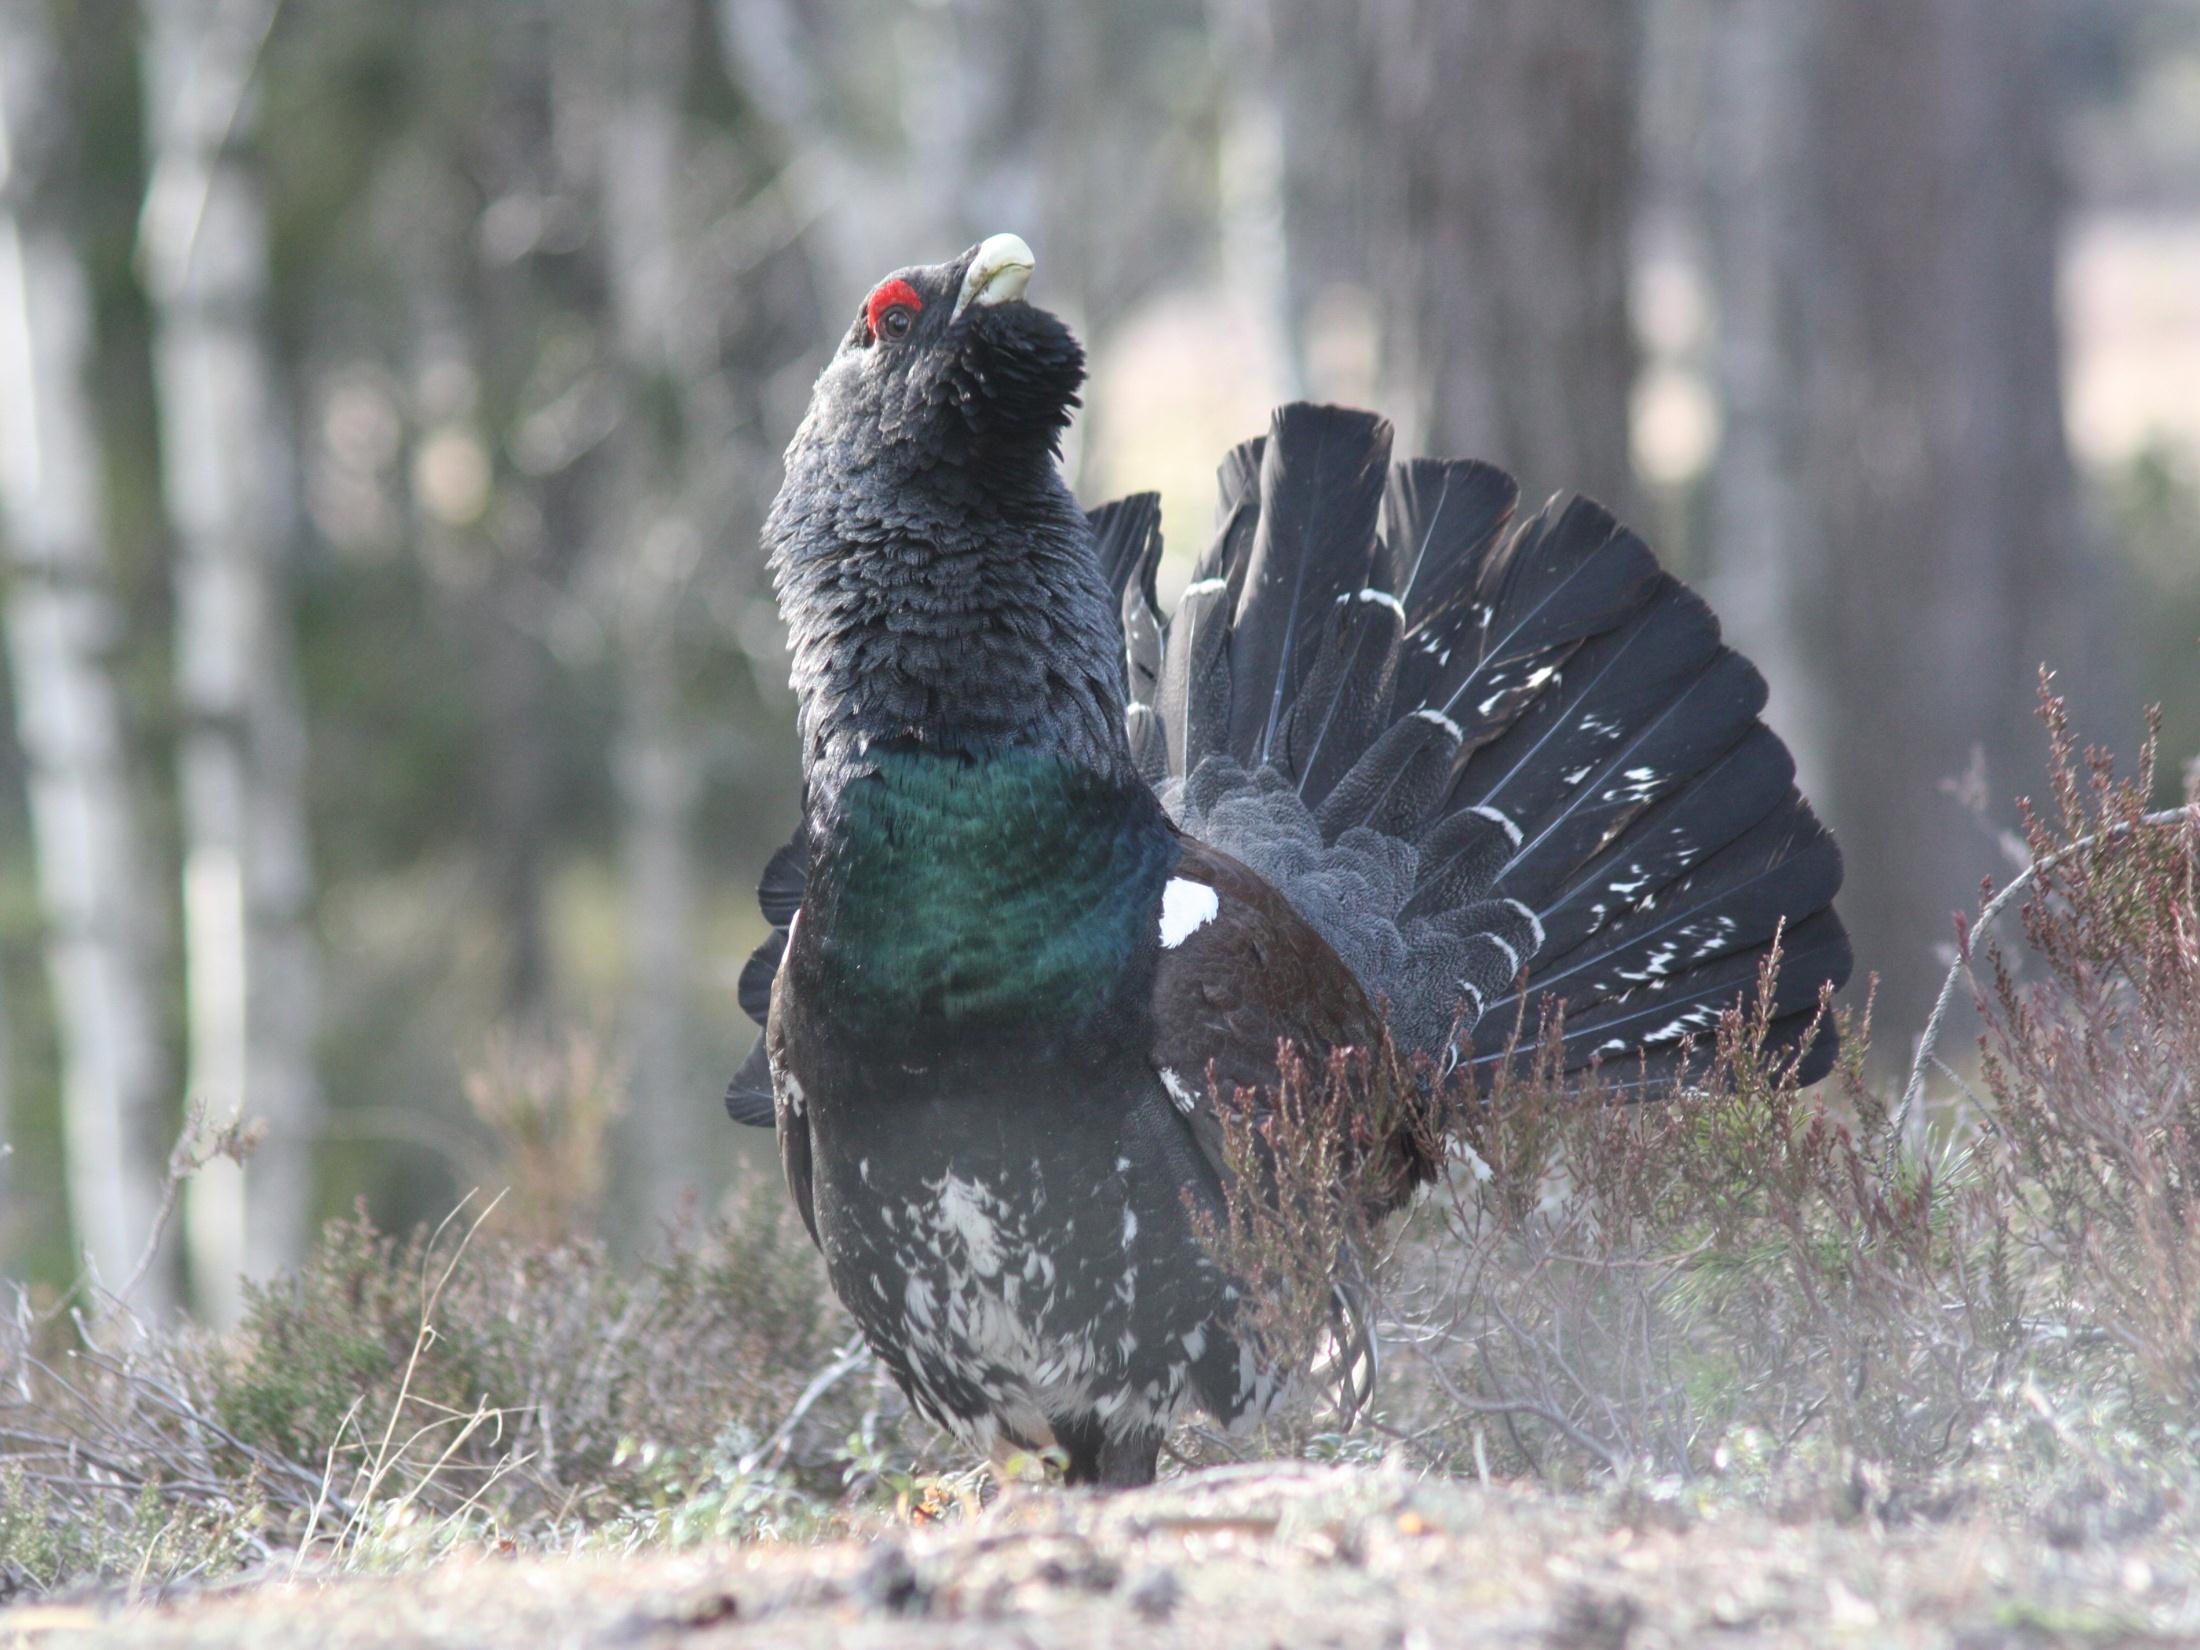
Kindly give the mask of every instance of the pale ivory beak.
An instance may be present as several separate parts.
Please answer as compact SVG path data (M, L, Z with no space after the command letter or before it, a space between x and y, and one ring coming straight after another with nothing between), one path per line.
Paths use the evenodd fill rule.
M1020 298L1026 290L1035 265L1032 251L1021 238L1011 233L993 234L980 245L967 270L950 319L958 320L971 305L991 305Z

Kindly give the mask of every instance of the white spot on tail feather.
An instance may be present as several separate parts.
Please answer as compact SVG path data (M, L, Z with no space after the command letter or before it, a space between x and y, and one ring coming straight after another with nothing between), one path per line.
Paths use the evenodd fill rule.
M1416 718L1431 722L1442 728L1455 740L1463 739L1463 731L1460 724L1440 710L1425 707L1416 710L1411 714Z
M1402 602L1393 593L1369 587L1357 591L1355 599L1361 602L1375 602L1384 604L1391 608L1403 622L1406 616Z
M1188 583L1180 595L1182 599L1227 589L1227 578L1213 577Z
M1532 938L1531 954L1541 949L1545 938L1545 930L1537 914L1529 907L1522 902L1515 899L1507 899L1505 903L1526 919L1530 926Z
M1523 839L1520 827L1508 816L1496 808L1478 805L1468 810L1472 814L1493 821L1505 832L1512 846L1518 847Z
M1159 922L1159 938L1162 949L1172 949L1180 945L1193 933L1215 919L1219 911L1219 896L1213 887L1185 878L1172 878L1165 887Z

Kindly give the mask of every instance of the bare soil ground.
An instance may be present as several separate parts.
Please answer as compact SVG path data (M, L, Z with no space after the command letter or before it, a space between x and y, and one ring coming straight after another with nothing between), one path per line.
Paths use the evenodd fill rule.
M1753 1512L1697 1511L1635 1491L1587 1497L1416 1480L1376 1470L1266 1467L1218 1471L1115 1497L1030 1489L968 1521L814 1545L726 1546L636 1557L466 1556L417 1573L255 1581L161 1597L43 1601L0 1611L3 1650L274 1650L278 1647L466 1647L470 1650L707 1650L713 1646L1032 1646L1052 1650L1123 1645L1400 1647L1560 1645L1585 1647L1872 1645L1907 1646L2200 1645L2200 1562L2188 1523L2175 1513L2143 1519L2144 1529L2088 1528L2086 1518L2015 1526L1977 1514L1890 1526L1867 1518L1789 1522Z

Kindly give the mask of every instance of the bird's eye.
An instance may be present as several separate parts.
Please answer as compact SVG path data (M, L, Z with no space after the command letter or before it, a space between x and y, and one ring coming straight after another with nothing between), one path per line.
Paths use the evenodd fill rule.
M912 331L916 315L924 308L922 297L909 282L895 277L883 283L868 296L864 312L872 338L899 341Z

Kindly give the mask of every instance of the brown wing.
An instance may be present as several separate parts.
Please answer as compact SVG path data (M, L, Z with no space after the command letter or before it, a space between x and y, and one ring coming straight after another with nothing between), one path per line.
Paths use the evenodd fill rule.
M764 1042L771 1052L771 1076L777 1137L786 1181L805 1227L815 1244L822 1248L816 1220L812 1180L812 1153L806 1100L800 1082L787 1067L784 1049L784 1026L777 1012L777 989L775 985L774 1013L767 1025Z
M1381 1030L1378 1013L1348 966L1276 889L1243 863L1220 851L1189 839L1157 912L1161 942L1154 994L1155 1041L1152 1063L1217 1178L1227 1179L1222 1125L1214 1107L1241 1089L1271 1096L1279 1080L1278 1045L1286 1040L1313 1062L1341 1048L1371 1048ZM1405 1187L1427 1175L1414 1143L1402 1137L1389 1142Z

